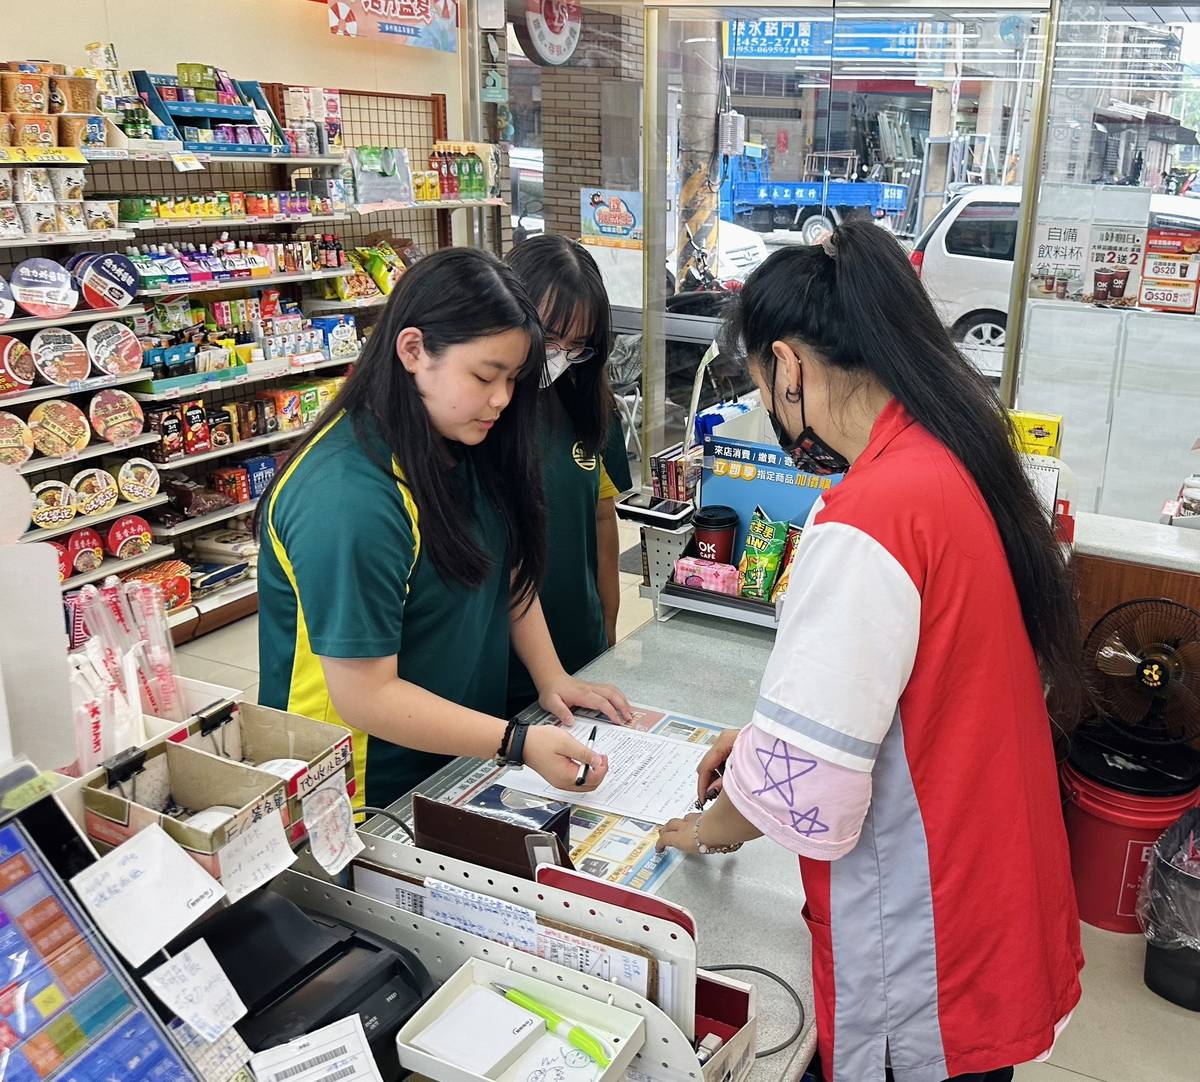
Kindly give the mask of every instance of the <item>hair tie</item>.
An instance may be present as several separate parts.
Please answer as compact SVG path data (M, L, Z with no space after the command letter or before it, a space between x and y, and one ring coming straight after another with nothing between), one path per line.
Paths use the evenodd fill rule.
M821 240L820 244L825 254L831 259L835 259L837 254L836 249L836 239L834 233L831 233Z

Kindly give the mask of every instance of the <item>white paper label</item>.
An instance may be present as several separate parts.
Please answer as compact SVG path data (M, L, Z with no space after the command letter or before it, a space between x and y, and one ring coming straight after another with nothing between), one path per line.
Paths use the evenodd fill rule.
M355 1014L291 1042L252 1056L250 1065L258 1082L323 1082L334 1077L341 1082L383 1082L367 1041L360 1016Z
M201 938L145 977L146 982L158 998L177 1016L185 1021L208 1043L216 1042L237 1021L247 1013L247 1009L205 941Z
M332 875L338 874L365 846L355 829L351 804L345 788L344 778L338 776L302 799L303 818L313 855L325 870Z
M224 897L227 891L155 823L142 830L71 879L71 883L91 916L122 955L133 965L138 967Z
M204 170L204 163L192 152L178 152L171 154L171 160L177 172L186 172Z
M267 882L294 863L296 856L288 843L280 811L268 814L227 843L220 851L221 878L232 902Z

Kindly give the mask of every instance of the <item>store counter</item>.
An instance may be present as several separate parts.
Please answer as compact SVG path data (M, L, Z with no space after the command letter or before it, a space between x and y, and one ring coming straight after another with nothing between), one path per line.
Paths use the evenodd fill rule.
M801 916L803 897L796 857L768 841L758 841L729 856L689 857L670 875L659 894L690 909L699 927L699 965L748 964L767 968L795 987L805 1006L805 1030L796 1046L755 1064L752 1080L799 1078L815 1050L810 938ZM749 721L774 635L765 630L683 612L666 623L649 622L579 673L590 680L614 683L635 703L668 708L737 727ZM751 974L733 973L735 977L752 981L759 990L758 1047L767 1048L785 1039L796 1028L796 1005L770 981ZM463 768L453 763L417 790L433 797L448 788ZM393 806L406 811L407 798Z

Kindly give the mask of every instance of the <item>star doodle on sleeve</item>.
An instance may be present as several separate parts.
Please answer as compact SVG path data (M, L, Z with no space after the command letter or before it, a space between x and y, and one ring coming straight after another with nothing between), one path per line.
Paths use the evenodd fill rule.
M814 806L802 813L791 810L791 826L796 832L810 837L814 835L828 832L830 827L819 819L820 810L818 806Z
M771 749L755 748L764 772L763 787L754 791L753 795L758 797L777 790L789 808L794 807L795 797L793 782L814 770L817 765L816 760L805 758L793 753L786 741L777 738ZM777 779L772 773L772 766L776 763L782 764L779 768L786 776Z

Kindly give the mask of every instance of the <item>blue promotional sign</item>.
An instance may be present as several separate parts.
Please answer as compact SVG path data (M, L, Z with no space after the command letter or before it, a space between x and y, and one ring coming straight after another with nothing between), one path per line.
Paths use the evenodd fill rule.
M782 20L772 19L726 22L722 31L726 58L784 60L916 59L921 24L914 22L884 22L872 20L830 20Z
M584 243L600 246L641 249L643 240L643 208L641 192L609 189L583 188L580 193L581 239Z

